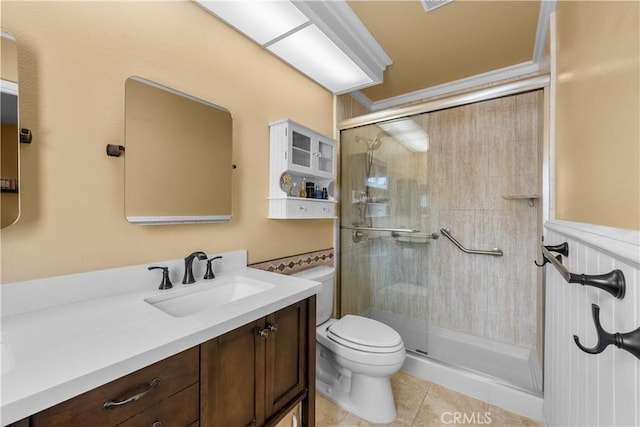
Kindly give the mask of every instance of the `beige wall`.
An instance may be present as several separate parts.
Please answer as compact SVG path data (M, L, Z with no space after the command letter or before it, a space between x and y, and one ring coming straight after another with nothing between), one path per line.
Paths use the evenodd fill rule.
M268 122L288 117L326 134L332 134L332 95L188 1L170 2L14 2L2 0L2 30L15 35L18 44L22 125L33 130L34 140L30 146L22 146L22 215L18 223L1 231L2 283L183 257L195 249L215 252L247 248L250 263L332 246L332 220L267 221ZM105 144L124 142L124 82L130 75L138 75L230 109L233 116L234 152L234 217L229 223L221 224L142 227L128 224L124 216L124 159L105 156Z
M14 82L18 82L17 46L15 41L4 37L0 37L0 75L2 79Z
M635 230L640 230L640 5L637 1L621 2L576 2L560 1L556 13L557 35L556 60L557 79L556 106L556 170L556 218Z

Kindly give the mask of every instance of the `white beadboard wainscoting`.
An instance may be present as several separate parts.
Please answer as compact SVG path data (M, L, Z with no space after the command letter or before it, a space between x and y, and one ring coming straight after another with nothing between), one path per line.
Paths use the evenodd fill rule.
M640 360L630 353L611 344L601 354L592 355L581 351L574 342L573 336L577 335L582 345L589 348L595 347L598 342L591 307L594 303L600 305L600 318L603 329L611 333L626 333L640 327L640 232L555 220L545 224L545 245L555 245L567 241L569 246L569 256L563 259L563 263L570 272L578 274L603 274L619 268L624 274L626 281L626 294L623 299L617 299L608 293L597 288L567 283L551 263L546 263L546 322L544 380L544 412L546 424L550 426L640 426Z

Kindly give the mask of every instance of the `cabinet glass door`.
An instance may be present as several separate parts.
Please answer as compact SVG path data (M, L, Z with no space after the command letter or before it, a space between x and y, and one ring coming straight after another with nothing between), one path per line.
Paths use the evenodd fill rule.
M311 137L304 135L292 130L292 148L291 163L294 165L307 168L311 168Z
M334 149L334 145L330 143L324 142L320 140L318 143L318 170L329 174L333 174L333 165Z

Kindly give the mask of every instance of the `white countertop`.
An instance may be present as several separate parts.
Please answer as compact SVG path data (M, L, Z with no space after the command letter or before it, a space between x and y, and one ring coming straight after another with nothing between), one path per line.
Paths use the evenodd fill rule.
M321 289L319 283L246 267L246 252L222 254L231 260L220 266L215 280L201 280L204 262L194 263L194 274L198 279L195 285L183 285L172 275L173 289L166 291L157 290L161 274L147 272L145 265L1 286L3 313L1 328L2 367L1 382L1 420L3 426L28 416L220 335L315 294ZM220 306L183 317L174 317L147 303L143 299L159 295L215 286L216 280L239 276L276 285L272 289ZM76 297L57 296L54 300L55 305L47 305L45 297L37 304L19 308L20 302L30 298L29 293L44 289L55 294L55 289L63 289L62 293ZM102 286L119 275L119 283L111 287L115 293L106 292ZM122 284L122 276L134 271L133 280L146 283ZM182 259L147 265L164 265L179 266ZM99 289L97 296L86 290L92 287ZM82 295L72 292L82 289Z

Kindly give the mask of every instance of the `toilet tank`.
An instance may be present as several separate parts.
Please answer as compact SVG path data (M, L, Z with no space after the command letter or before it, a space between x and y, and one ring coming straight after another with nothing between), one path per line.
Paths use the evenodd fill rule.
M317 296L316 319L316 325L320 325L330 318L333 306L334 285L335 267L321 266L317 267L314 267L291 275L300 278L321 282L321 289Z

